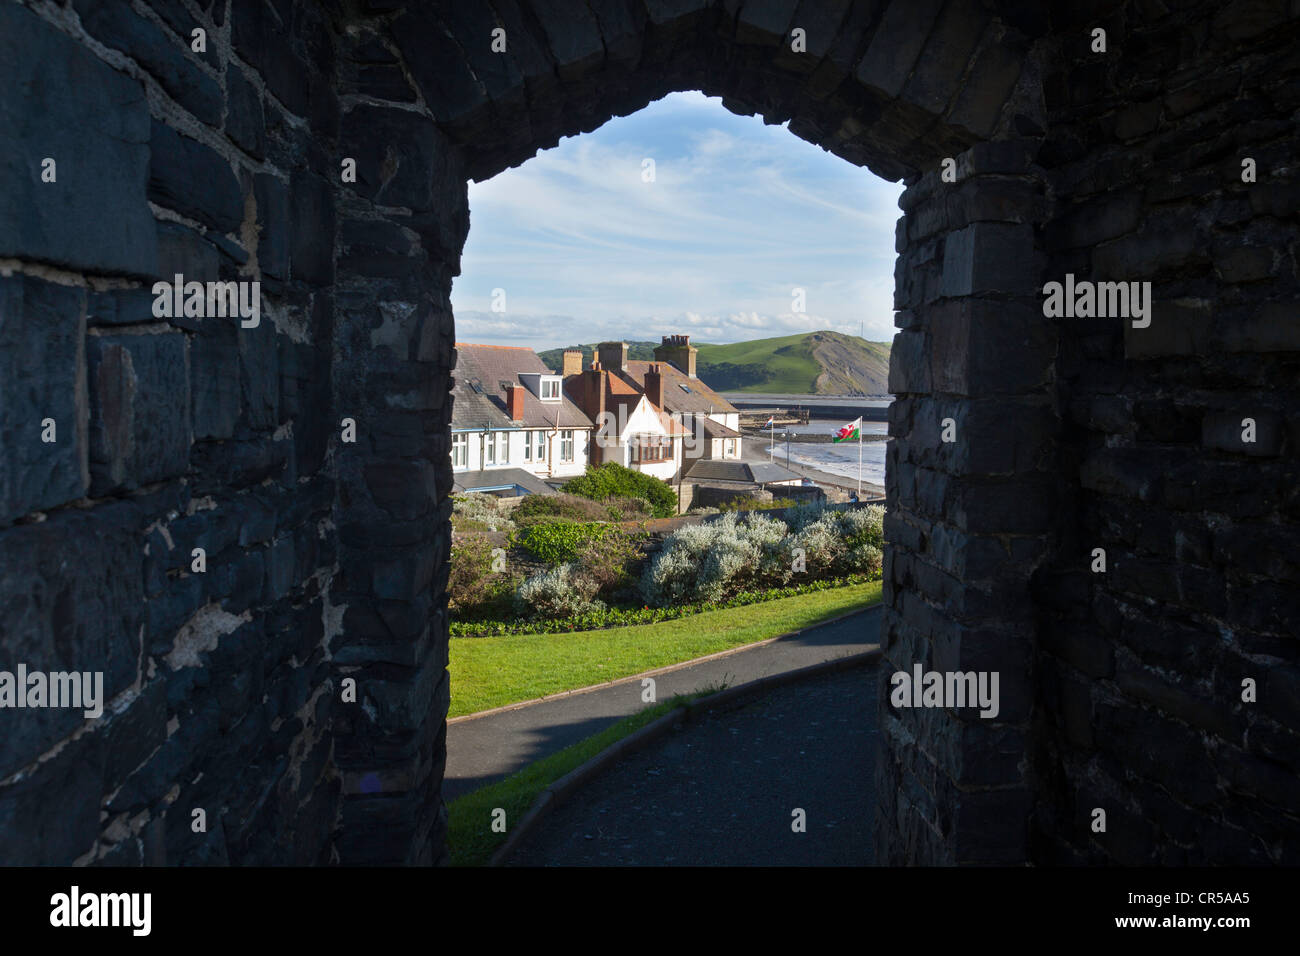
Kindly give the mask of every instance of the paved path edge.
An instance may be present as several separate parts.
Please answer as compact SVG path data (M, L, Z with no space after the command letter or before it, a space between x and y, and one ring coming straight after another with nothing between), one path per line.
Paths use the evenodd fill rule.
M625 683L659 675L747 651L858 615L880 609L884 605L882 600L867 607L855 609L818 623L773 637L727 649L700 657L597 684L558 692L538 698L513 703L448 719L447 725L476 719L552 701L558 699L599 690Z
M776 688L810 678L866 665L880 657L880 645L869 645L867 650L761 678L720 691L678 707L606 748L543 790L513 829L505 842L494 852L487 865L491 867L501 866L527 838L536 825L583 786L621 757L636 752L665 735L678 723L689 722L716 710L734 708Z

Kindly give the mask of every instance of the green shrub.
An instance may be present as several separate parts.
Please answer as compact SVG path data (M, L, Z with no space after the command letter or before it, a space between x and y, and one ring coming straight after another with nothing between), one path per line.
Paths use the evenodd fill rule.
M745 585L776 580L783 584L782 571L786 563L781 550L787 535L786 524L777 520L754 514L742 517L733 512L714 522L680 528L666 539L663 548L645 568L641 581L641 593L649 605L662 607L685 602L723 600Z
M449 625L452 637L469 637L596 630L605 628L649 624L676 619L705 611L737 607L866 582L869 578L865 575L852 575L840 578L826 579L782 587L746 589L723 601L683 604L663 608L653 607L594 607L580 613L550 618L527 618L503 615L497 620L467 620L453 619Z
M585 574L597 584L598 593L608 601L622 596L622 592L635 584L634 573L643 560L642 546L645 538L644 534L612 530L611 532L588 540L578 547L575 563L583 569Z
M560 493L553 495L530 495L525 497L514 510L513 519L516 526L521 528L543 523L553 523L557 520L575 522L610 521L609 510L607 506L576 495Z
M620 498L607 498L605 503L611 521L634 521L641 520L655 516L654 507L648 499L640 497Z
M517 611L524 617L558 618L595 613L605 610L605 604L595 599L599 584L575 564L565 563L530 576L519 584L515 595Z
M514 526L510 513L501 507L501 500L492 495L483 493L471 493L453 498L452 525L456 531L512 531Z
M762 501L750 498L741 497L732 499L721 504L718 509L722 512L735 511L771 510L790 508L797 506L799 502L791 498L779 498L768 501Z
M565 492L596 501L604 501L610 498L628 499L641 498L650 503L654 517L673 517L677 512L677 493L670 485L654 476L635 471L612 462L608 462L598 466L588 466L584 475L575 478L566 483Z
M557 565L574 560L583 546L593 539L602 537L613 530L609 524L583 523L559 520L527 526L516 533L514 541L536 559L551 565Z
M456 542L451 549L448 585L449 608L458 616L497 616L510 611L512 597L520 576L492 570L494 545L480 537L468 537Z
M743 588L780 586L802 580L858 573L878 579L883 565L883 508L878 506L837 511L817 504L790 509L789 522L754 513L729 512L719 521L681 528L666 539L662 550L647 565L641 574L640 589L644 599L650 606L665 607L680 603L724 600Z

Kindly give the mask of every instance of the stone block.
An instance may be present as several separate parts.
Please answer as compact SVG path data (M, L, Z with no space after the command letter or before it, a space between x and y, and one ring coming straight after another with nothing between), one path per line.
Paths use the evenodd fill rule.
M935 392L972 397L1032 392L1042 388L1049 379L1058 346L1058 331L1054 323L1044 317L1035 305L1012 301L965 299L937 303L928 310L930 380Z
M13 92L0 103L0 140L7 145L0 157L0 224L0 256L48 262L69 268L142 276L155 273L157 252L153 219L145 200L150 141L149 114L142 84L114 70L89 51L18 4L0 6L0 88ZM42 183L42 160L55 159L56 182Z
M274 6L261 0L233 0L231 10L231 41L234 51L261 75L271 93L291 113L305 118L309 110L311 78L316 75L310 66L301 59L285 41L289 28L295 24L285 21Z
M156 321L152 313L154 297L148 288L114 290L89 293L87 303L87 326L103 326L124 325L148 323Z
M157 226L158 258L159 265L157 277L169 283L173 282L176 274L182 275L184 281L215 281L219 279L220 252L207 238L189 227L178 223L159 221ZM194 319L189 319L190 324L194 324Z
M960 86L949 114L949 121L982 137L991 136L996 128L1003 106L1011 95L1022 69L1024 55L1018 44L1004 35L1000 40L985 43L978 53L970 73Z
M259 266L263 274L282 279L289 278L290 239L291 231L290 222L289 187L285 182L269 174L257 174L254 178L254 192L257 209L258 241L257 250Z
M1285 432L1283 419L1276 413L1265 409L1255 410L1244 404L1240 411L1207 413L1202 421L1201 442L1203 448L1256 457L1274 457L1280 453Z
M942 6L942 0L920 0L914 3L890 3L872 37L867 51L856 71L857 80L864 85L875 89L892 99L901 92L920 54L931 26L935 21Z
M5 670L22 662L30 671L102 672L103 704L134 682L140 658L140 626L143 621L143 557L139 536L141 512L130 503L116 503L85 511L69 510L40 523L17 526L0 532L0 595L4 595ZM7 731L0 738L0 780L23 767L87 721L82 709L43 708L3 711Z
M195 440L232 438L241 410L241 371L240 333L255 330L241 330L236 320L217 318L203 320L200 332L192 337L190 346L191 410Z
M232 65L227 69L227 87L229 100L226 122L226 132L232 141L251 156L259 160L265 158L266 137L265 120L261 95L253 84L247 79L242 71Z
M1032 226L1003 223L978 222L950 234L945 239L942 277L939 286L939 296L955 297L994 293L1017 295L1030 295L1039 291Z
M0 278L0 442L6 451L0 458L0 525L36 510L54 507L84 495L88 481L85 423L85 382L80 371L85 327L85 290L18 275ZM53 419L53 442L44 441L45 419Z
M95 735L87 735L73 743L57 758L41 764L27 777L0 788L0 832L5 833L4 862L8 867L71 866L73 862L93 850L100 830L100 803L102 788L104 756L102 741Z
M1230 352L1300 352L1300 301L1276 301L1262 303L1246 316L1223 317L1216 325L1212 339L1214 346Z
M1153 358L1166 356L1203 354L1208 350L1213 323L1213 305L1208 299L1181 299L1172 301L1152 301L1149 326L1135 328L1132 321L1123 321L1123 332L1125 357L1131 359Z
M133 488L187 472L191 439L188 361L184 334L170 331L163 334L92 336L87 341L88 387L90 398L89 447L92 497Z
M409 111L359 104L347 113L343 123L343 148L348 156L357 159L357 182L348 186L360 195L380 205L405 207L417 212L431 211L435 206L434 191L440 179L431 172L445 163L441 138L434 123L425 117Z
M245 418L250 428L257 430L275 429L279 422L279 397L280 391L277 332L275 326L267 321L263 321L255 328L236 328L240 366L239 387Z
M459 45L443 31L436 10L420 5L411 5L391 25L392 34L412 76L439 122L469 126L486 121L491 115L491 104L486 91L474 76ZM491 36L487 34L482 37L482 43L490 44ZM596 48L601 49L598 31L595 36ZM584 7L583 14L589 18Z
M930 375L930 358L927 352L927 338L925 333L917 331L900 331L895 336L890 355L888 388L892 394L915 393L929 393L932 387Z
M946 5L925 41L925 45L914 70L901 91L901 98L932 114L941 115L948 106L988 21L988 13L976 5L964 3L951 3Z
M87 32L106 45L126 53L159 82L164 91L187 111L209 126L218 126L222 111L222 93L219 84L187 56L188 45L172 38L152 21L136 13L127 0L74 0L74 5Z
M1267 278L1272 274L1274 254L1270 248L1258 246L1241 246L1221 252L1215 259L1215 273L1226 282L1241 283L1256 281Z
M155 119L151 126L149 181L149 199L222 233L237 232L243 218L243 197L239 182L229 163L212 149L177 132Z
M1054 221L1046 230L1046 242L1051 249L1087 248L1134 231L1138 226L1141 211L1142 195L1136 189L1104 193L1091 198Z
M1097 246L1092 253L1092 273L1096 281L1126 281L1149 280L1182 266L1200 264L1204 255L1198 254L1196 231L1183 223L1170 220L1147 224L1139 232Z

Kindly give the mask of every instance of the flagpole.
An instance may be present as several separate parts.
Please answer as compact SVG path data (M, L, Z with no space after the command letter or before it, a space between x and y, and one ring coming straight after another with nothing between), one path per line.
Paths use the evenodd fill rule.
M861 497L862 471L862 446L861 423L859 422L858 430L859 442L859 463L858 482L857 493L860 500Z
M771 424L770 433L769 456L769 460L770 462L774 461L774 438L775 426L774 415L770 417Z

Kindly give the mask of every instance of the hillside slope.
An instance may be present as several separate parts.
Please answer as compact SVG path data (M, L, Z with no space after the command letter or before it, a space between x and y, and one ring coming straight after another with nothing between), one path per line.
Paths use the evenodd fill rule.
M697 375L716 391L794 394L887 395L890 345L836 332L822 331L722 345L698 343ZM654 342L628 342L630 359L653 359ZM548 367L559 370L564 349L552 349L538 353ZM584 366L589 364L595 346L588 344L568 348L580 348L584 354Z
M890 344L870 342L861 338L836 332L822 331L725 345L700 344L697 371L699 376L717 390L767 393L859 395L887 395L889 352Z

